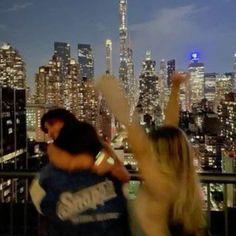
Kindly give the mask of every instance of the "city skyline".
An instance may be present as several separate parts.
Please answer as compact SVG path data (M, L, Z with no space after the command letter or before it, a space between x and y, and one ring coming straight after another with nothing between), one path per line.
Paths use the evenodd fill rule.
M213 0L204 1L200 0L195 3L185 0L178 3L174 0L153 0L145 1L129 0L102 0L96 1L68 0L41 0L10 0L0 4L0 40L10 42L0 48L0 166L1 170L0 191L0 201L4 223L0 227L0 235L6 232L16 235L37 235L44 232L41 218L30 211L31 199L28 195L31 180L50 160L47 144L51 135L42 130L41 118L48 110L62 108L71 111L79 121L85 121L93 125L101 141L110 145L121 161L134 178L129 185L128 195L130 200L135 198L140 183L135 183L138 177L142 177L138 171L141 163L137 162L124 127L115 117L109 107L104 96L94 88L94 74L114 72L117 77L120 65L120 82L122 81L129 101L131 124L133 120L132 113L136 111L135 123L139 122L141 127L153 137L162 135L165 116L171 116L169 112L177 113L179 103L179 128L183 130L189 142L189 148L178 147L183 150L184 158L189 157L188 165L192 168L191 159L202 182L201 192L203 208L207 213L209 223L208 228L213 235L235 235L236 229L232 226L236 208L236 56L235 44L236 35L232 30L236 25L233 13L235 3L229 0ZM189 71L189 77L180 86L170 81L178 78L171 76L175 70ZM26 87L26 68L31 88L35 85L35 92ZM71 126L66 127L66 120L62 128L71 132ZM167 106L169 98L173 100L176 95L171 106ZM166 137L171 140L173 134L168 133ZM70 146L72 139L65 142ZM180 162L177 171L183 167ZM129 5L126 13L126 1ZM57 141L58 134L53 137ZM6 21L1 21L2 15ZM224 19L227 11L227 20Z
M234 18L235 1L229 0L222 0L216 1L210 0L206 3L202 0L197 2L184 0L179 3L173 1L151 0L147 2L128 1L128 24L134 55L135 72L136 78L141 70L141 63L147 49L151 50L154 59L159 63L163 59L176 59L177 69L187 69L191 51L198 50L201 56L200 60L205 63L205 72L228 72L233 70L236 34L233 30L236 25ZM105 72L105 60L101 60L104 56L104 40L109 37L113 43L113 60L114 74L118 76L119 60L119 10L118 1L103 0L96 2L71 0L67 1L36 1L12 0L0 3L1 20L0 29L0 42L8 42L19 51L27 65L27 72L29 84L32 88L34 82L33 78L39 66L45 65L53 53L53 45L55 41L70 43L72 57L76 58L76 47L78 43L91 44L95 59L95 75ZM144 8L149 13L144 15Z

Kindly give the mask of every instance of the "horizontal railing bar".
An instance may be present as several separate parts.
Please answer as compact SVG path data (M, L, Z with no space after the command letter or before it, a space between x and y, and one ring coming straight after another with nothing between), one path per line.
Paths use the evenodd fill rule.
M0 169L0 178L18 178L23 179L32 178L36 177L39 173L40 172L30 171L4 171L6 170L2 171Z
M236 174L230 173L199 173L199 177L201 182L204 183L217 183L232 184L236 184ZM7 170L0 170L0 178L18 178L22 179L29 178L33 178L37 176L39 172L26 170L17 170L11 171ZM132 180L139 180L140 178L140 176L138 172L136 172L132 171L131 173L130 171L131 179Z
M236 184L236 173L204 173L202 172L197 174L199 174L200 181L203 183L215 183L232 184ZM131 180L138 180L140 177L138 173L138 172L133 171L129 174L131 175Z

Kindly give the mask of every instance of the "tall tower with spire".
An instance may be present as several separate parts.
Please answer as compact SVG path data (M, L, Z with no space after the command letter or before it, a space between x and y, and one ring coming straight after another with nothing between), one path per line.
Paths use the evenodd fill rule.
M119 77L121 81L122 81L126 92L128 93L129 88L128 83L128 38L127 19L127 0L119 0L119 12L120 24L119 28L120 48L120 58Z
M134 70L133 55L133 51L131 45L130 35L128 31L127 22L127 0L119 0L119 7L120 25L119 29L120 43L120 58L119 77L122 82L124 88L127 96L129 97L131 111L130 109L130 115L132 115L134 111L138 101L139 92L138 89L139 85L137 80L135 80Z

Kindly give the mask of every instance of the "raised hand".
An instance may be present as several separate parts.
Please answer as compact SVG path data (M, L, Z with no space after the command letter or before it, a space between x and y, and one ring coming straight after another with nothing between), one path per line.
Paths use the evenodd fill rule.
M110 156L106 150L101 150L103 151L100 151L96 158L95 165L93 167L93 171L100 175L103 175L109 172L111 172L114 167L115 163L115 160Z
M179 96L180 86L188 77L189 76L188 73L175 72L172 76L171 78L172 80L172 84L168 103L167 104L165 112L165 116L164 125L178 126L179 120Z
M98 159L96 160L92 170L99 175L103 175L109 173L113 176L119 180L124 183L128 182L130 179L129 173L122 163L123 162L120 162L114 153L109 151L110 150L106 150L106 146L102 151L100 151L96 158Z
M172 76L171 78L172 82L172 86L176 87L181 85L182 83L186 81L187 78L188 80L189 74L187 73L175 72Z

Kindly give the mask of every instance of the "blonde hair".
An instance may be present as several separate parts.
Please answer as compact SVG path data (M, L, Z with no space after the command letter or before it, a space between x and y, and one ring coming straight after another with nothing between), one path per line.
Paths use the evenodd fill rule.
M173 203L170 209L170 223L175 224L181 224L185 232L194 232L205 227L205 219L202 208L203 206L202 201L200 195L200 185L195 169L193 162L193 154L192 149L188 141L186 136L183 131L178 128L169 126L165 126L154 131L150 134L150 138L156 151L159 164L164 172L171 177L176 185L177 190L177 194Z

